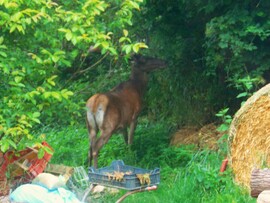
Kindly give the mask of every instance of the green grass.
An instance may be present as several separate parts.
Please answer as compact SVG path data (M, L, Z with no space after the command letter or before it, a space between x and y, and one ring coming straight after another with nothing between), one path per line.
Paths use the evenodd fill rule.
M100 167L110 165L111 161L121 159L128 165L151 169L158 166L161 170L161 182L156 191L146 192L141 192L127 197L124 202L127 203L139 202L156 203L163 202L168 203L181 202L194 203L207 202L211 203L226 202L246 203L257 202L251 198L246 190L234 184L230 169L223 174L219 174L219 167L224 157L220 153L208 150L202 150L198 151L194 146L183 146L178 148L169 146L169 132L166 124L150 124L146 122L139 125L137 129L134 144L131 149L125 145L122 136L118 135L114 135L100 153L99 160ZM43 129L42 132L46 134L48 143L56 150L51 161L54 163L63 164L73 166L80 166L84 164L87 157L88 145L88 137L87 132L84 126L76 127L69 127L62 129ZM127 191L121 190L119 194L113 195L105 194L93 201L107 203L114 202L123 195Z
M50 129L46 128L41 130L41 134L42 133L46 135L46 141L51 145L54 150L54 153L51 160L50 161L51 163L55 163L62 164L70 166L79 166L84 165L86 160L87 160L87 153L89 144L88 143L88 138L87 131L82 125L78 128L74 127L75 126L64 128L63 129L57 128L52 128Z

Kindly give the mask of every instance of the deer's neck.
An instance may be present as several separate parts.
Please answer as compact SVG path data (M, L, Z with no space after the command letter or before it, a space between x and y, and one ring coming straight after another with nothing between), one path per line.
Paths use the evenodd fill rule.
M142 71L137 68L132 67L131 76L130 75L130 80L134 85L137 90L141 95L145 92L148 80L147 75L148 74Z

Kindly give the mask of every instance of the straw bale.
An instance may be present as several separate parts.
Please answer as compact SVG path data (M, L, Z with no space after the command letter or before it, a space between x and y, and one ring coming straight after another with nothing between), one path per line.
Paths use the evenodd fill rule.
M230 152L229 159L232 169L234 173L236 182L249 188L250 184L251 171L255 168L265 168L266 166L270 166L270 98L270 83L251 96L235 115L230 127L229 136L229 142Z
M208 148L212 150L217 150L218 148L218 141L225 133L226 132L222 133L218 131L217 130L217 126L212 123L204 126L200 129L198 134L199 138L199 144L200 148Z
M176 132L173 136L171 140L170 144L176 146L184 145L193 144L199 147L200 148L208 148L212 150L216 150L218 149L218 145L217 143L220 138L220 137L224 134L217 131L217 127L215 124L211 123L204 126L202 128L194 127L188 126L190 127L184 127Z
M177 131L173 136L170 143L171 145L176 146L191 144L193 144L198 145L199 141L198 132L198 128L189 126L190 127L185 127Z

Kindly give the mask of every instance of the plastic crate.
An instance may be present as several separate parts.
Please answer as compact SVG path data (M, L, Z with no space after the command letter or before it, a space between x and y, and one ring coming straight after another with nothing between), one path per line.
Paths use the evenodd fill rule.
M43 172L52 155L45 151L45 152L44 156L40 159L38 157L38 153L39 147L36 147L32 148L28 147L25 149L17 152L13 151L10 151L5 154L7 162L5 163L6 167L8 164L10 169L11 175L11 177L16 179L16 178L24 176L25 178L30 180L34 179L37 175ZM42 145L47 147L51 149L53 151L52 147L50 147L50 145L44 141Z
M126 165L124 163L122 160L118 160L112 162L111 166L106 167L98 169L92 168L94 167L89 167L88 174L90 183L94 184L98 184L106 186L109 186L121 189L130 190L134 190L147 187L150 186L156 185L160 183L160 169L158 168L153 169L155 170L149 170L135 167ZM150 184L141 184L139 178L136 176L139 174L149 174L150 182ZM118 172L129 173L124 175L122 180L121 181L110 178L108 174L113 174L114 172Z

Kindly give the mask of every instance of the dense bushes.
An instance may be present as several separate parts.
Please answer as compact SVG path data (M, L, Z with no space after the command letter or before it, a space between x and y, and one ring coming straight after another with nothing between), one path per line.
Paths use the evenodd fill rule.
M241 101L246 99L250 94L269 81L269 31L270 19L267 13L270 6L269 2L256 1L252 0L243 2L233 1L189 1L185 0L169 1L159 1L147 0L141 12L135 19L135 31L139 37L146 39L149 45L149 53L156 53L169 61L170 67L166 72L159 73L152 78L156 81L151 83L147 98L149 114L158 119L171 119L173 123L184 125L191 123L200 124L214 120L214 113L225 107L230 107L230 113L234 113L239 108Z

